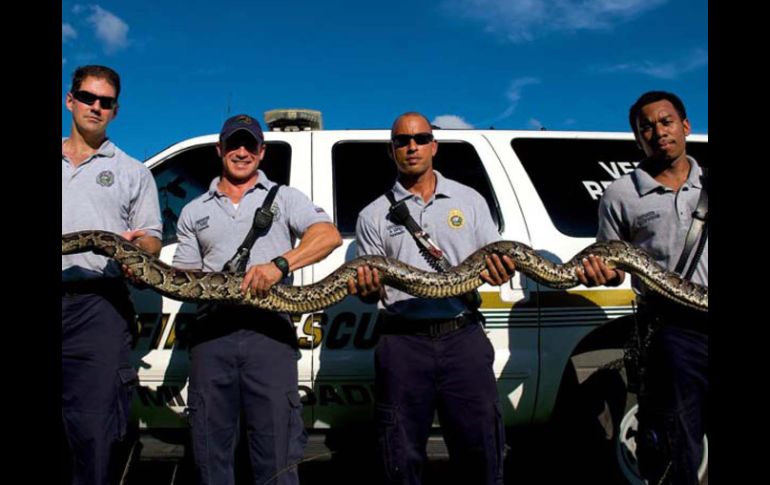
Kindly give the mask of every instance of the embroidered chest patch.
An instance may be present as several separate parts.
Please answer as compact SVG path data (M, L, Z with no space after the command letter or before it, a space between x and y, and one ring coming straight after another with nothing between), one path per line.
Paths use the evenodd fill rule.
M270 212L272 213L275 220L279 220L281 214L277 201L273 201L270 208Z
M637 228L645 227L647 225L652 221L661 217L659 213L655 211L650 211L640 216L636 219L635 224Z
M112 171L107 170L101 172L97 175L96 182L100 185L105 187L109 187L113 185L114 181L114 175Z
M404 226L398 225L392 225L388 227L387 228L387 229L389 237L395 237L404 233L406 229L405 228Z
M448 224L451 228L458 229L463 227L465 223L465 218L462 212L458 209L454 209L449 212L448 220Z
M209 227L208 220L209 222L209 216L200 219L196 221L195 222L195 228L196 232L201 231Z

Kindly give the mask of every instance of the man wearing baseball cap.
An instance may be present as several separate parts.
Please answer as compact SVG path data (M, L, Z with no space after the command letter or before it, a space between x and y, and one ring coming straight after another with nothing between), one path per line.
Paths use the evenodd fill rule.
M254 483L295 484L299 482L295 464L302 458L305 436L298 390L297 360L299 356L295 329L289 315L240 306L219 305L199 309L196 321L191 330L191 367L188 400L194 458L201 484L234 484L234 452L239 434L239 415L244 417ZM246 272L241 290L264 297L275 283L291 284L291 273L324 258L343 241L328 215L305 195L292 187L281 187L271 204L263 204L274 184L259 167L265 153L264 137L259 122L249 115L240 114L225 120L216 149L222 161L222 174L211 182L209 190L186 205L181 212L178 224L178 245L173 261L174 267L207 271L240 270L232 264L235 254L243 254L243 267ZM250 249L243 250L246 236L252 228L255 212L264 206L272 215L272 223L257 232L258 238ZM300 244L294 248L295 237L300 237Z

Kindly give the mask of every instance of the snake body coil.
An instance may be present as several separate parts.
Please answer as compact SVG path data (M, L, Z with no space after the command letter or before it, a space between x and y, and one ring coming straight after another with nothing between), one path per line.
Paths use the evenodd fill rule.
M703 311L708 311L708 288L683 279L676 274L665 270L644 251L626 242L620 241L597 242L587 247L566 263L558 264L545 259L527 245L514 241L499 241L479 249L459 265L444 273L427 272L393 259L380 256L363 256L347 262L318 283L304 286L274 285L265 299L240 292L244 274L182 270L171 267L142 249L113 233L93 230L62 234L62 255L90 251L112 258L131 269L136 278L160 293L171 298L184 301L213 302L243 304L277 312L304 313L317 311L334 304L348 295L347 280L356 277L356 268L364 264L378 269L382 283L421 298L442 298L460 295L479 287L483 282L478 274L486 268L485 257L492 254L507 255L515 262L517 269L536 281L553 288L566 289L580 284L575 274L575 269L582 266L581 260L590 254L602 257L608 266L630 272L643 280L647 286L677 303Z

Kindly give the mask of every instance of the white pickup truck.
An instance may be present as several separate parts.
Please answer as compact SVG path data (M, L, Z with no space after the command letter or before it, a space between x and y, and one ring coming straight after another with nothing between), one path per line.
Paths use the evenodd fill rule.
M569 132L441 129L433 131L440 145L434 166L446 176L471 186L485 197L503 239L525 242L553 261L565 262L594 240L598 199L608 184L633 169L642 155L630 133ZM494 368L508 428L549 421L558 401L568 399L599 367L622 376L622 366L606 364L619 358L632 321L632 293L628 281L621 288L576 288L566 291L546 288L518 273L511 283L502 287L481 286L486 329L496 351ZM317 282L355 255L354 229L359 210L392 186L397 171L387 154L388 130L316 130L295 132L269 131L265 134L267 149L261 167L272 180L300 189L333 217L345 242L325 260L296 272L294 284L303 285ZM304 420L311 437L368 425L373 413L373 349L378 338L378 308L350 297L322 312L296 316L297 338L301 351L298 386L304 403ZM141 330L133 352L141 381L132 407L144 439L181 444L187 423L184 412L187 400L188 360L185 327L195 308L145 290L133 292ZM170 263L176 246L176 221L182 207L203 192L222 168L215 149L217 134L183 140L145 161L157 181L164 224L162 260ZM634 467L634 400L625 401L606 404L607 434L617 441L618 465L630 483L641 483ZM708 165L708 136L690 135L687 149L702 165Z

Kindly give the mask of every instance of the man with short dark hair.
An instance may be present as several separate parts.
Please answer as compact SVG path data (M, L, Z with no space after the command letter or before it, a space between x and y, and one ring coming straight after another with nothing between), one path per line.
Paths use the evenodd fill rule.
M600 201L598 240L624 240L644 249L665 268L674 272L682 258L681 274L691 274L691 281L708 287L708 248L707 227L702 228L698 239L692 238L689 254L682 257L690 229L700 204L702 192L707 191L705 173L695 160L686 154L685 140L691 129L682 101L673 93L652 91L642 95L630 108L629 120L637 142L646 156L635 171L622 177L609 186ZM633 287L639 296L638 319L645 324L642 330L649 333L649 345L643 353L638 419L637 456L642 474L654 483L659 482L690 485L698 482L698 469L703 457L703 439L708 430L708 344L709 330L707 314L671 303L645 287L641 280L634 278ZM584 263L584 270L577 275L585 286L603 285L616 286L624 282L624 271L609 269L601 259L591 256Z
M117 472L113 448L125 435L130 405L130 396L137 379L130 357L134 318L134 310L118 264L110 259L90 253L62 256L62 414L63 426L72 457L73 484L104 484L113 481ZM106 127L118 115L119 75L107 66L81 66L74 72L71 89L66 98L67 109L72 112L71 136L62 139L62 234L82 230L105 230L117 233L155 255L160 253L161 221L157 189L151 173L145 166L116 147L106 135Z
M422 299L380 285L378 272L367 266L358 267L358 279L349 281L349 292L371 303L380 300L384 310L380 337L375 352L375 415L381 464L387 483L419 484L434 413L438 414L458 484L502 484L504 433L494 371L494 350L485 333L478 312L478 293L443 299ZM379 197L360 213L356 229L357 255L373 254L391 257L427 271L435 271L442 254L447 265L457 265L478 249L501 239L484 198L473 189L446 178L433 168L433 158L439 148L430 124L422 114L410 112L397 117L391 131L390 155L397 167L398 177L392 190L393 201L403 202L410 215L432 239L434 258L425 254L400 220L393 214L387 194ZM511 258L492 255L480 277L490 284L502 285L512 277L515 267Z
M202 484L225 485L234 483L234 452L239 433L240 415L244 416L254 484L289 485L298 483L296 465L302 457L306 440L299 399L297 362L299 355L295 328L289 315L242 306L217 305L200 307L197 320L191 331L191 370L188 402L195 464ZM178 224L178 246L172 262L176 268L221 272L252 228L255 215L276 185L259 168L266 151L262 129L256 119L245 114L231 117L223 124L217 149L222 162L222 174L211 182L209 190L183 207ZM304 194L291 187L280 187L265 209L272 215L272 223L258 230L258 240L245 252L249 263L241 289L263 296L277 283L291 284L291 272L321 260L341 244L341 237L327 214ZM294 247L297 236L301 243Z

